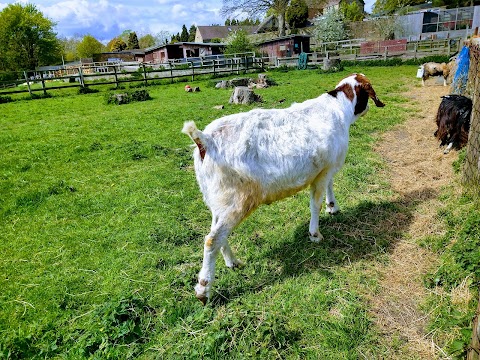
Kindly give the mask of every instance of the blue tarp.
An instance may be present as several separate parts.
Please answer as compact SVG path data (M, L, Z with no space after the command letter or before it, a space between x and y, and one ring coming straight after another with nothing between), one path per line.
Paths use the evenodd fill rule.
M469 67L470 61L469 52L469 48L465 45L460 52L456 60L457 64L457 69L455 73L452 85L453 93L456 94L462 95L465 93L468 77Z

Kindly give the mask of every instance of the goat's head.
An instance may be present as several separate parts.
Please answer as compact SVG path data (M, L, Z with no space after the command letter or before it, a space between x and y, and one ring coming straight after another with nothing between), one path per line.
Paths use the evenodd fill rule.
M370 82L364 74L352 74L352 75L342 80L333 91L330 91L329 94L336 97L339 92L343 92L348 100L355 102L354 115L361 116L365 114L368 110L368 98L372 99L377 107L383 107L386 105L381 101L379 100Z

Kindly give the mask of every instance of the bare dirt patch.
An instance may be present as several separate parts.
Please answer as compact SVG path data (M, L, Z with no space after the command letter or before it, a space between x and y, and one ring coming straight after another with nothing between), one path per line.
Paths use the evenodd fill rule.
M441 235L443 231L442 221L437 219L438 210L446 205L437 198L442 189L454 181L452 163L458 156L454 151L445 156L433 134L436 127L434 119L442 96L449 92L449 87L432 86L412 87L406 95L411 101L406 105L415 110L415 115L383 136L376 149L389 165L387 170L395 195L394 199L409 209L413 218L404 237L398 241L390 254L388 263L378 267L379 285L379 292L370 299L372 311L377 325L382 333L385 345L395 343L400 344L389 358L406 359L437 359L443 356L440 350L426 330L428 315L422 312L420 307L428 295L423 283L423 277L438 261L436 255L418 245L418 240L430 235Z

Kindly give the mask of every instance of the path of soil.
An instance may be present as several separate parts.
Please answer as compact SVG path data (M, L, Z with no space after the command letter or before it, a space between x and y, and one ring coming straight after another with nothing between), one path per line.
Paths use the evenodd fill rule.
M388 173L396 199L409 209L412 214L412 218L406 234L396 245L389 256L388 264L379 266L380 290L371 300L374 318L382 333L385 344L394 342L402 344L397 354L391 354L389 358L406 359L435 359L443 356L441 352L425 329L429 316L421 311L420 307L427 297L427 291L423 284L423 277L438 260L434 254L418 245L418 240L427 236L443 233L442 222L436 216L440 207L447 206L437 199L442 189L453 181L452 163L458 155L454 150L449 155L444 155L433 135L436 126L434 120L442 96L448 93L449 87L431 85L423 87L412 87L406 96L411 100L408 106L416 110L412 118L385 134L376 149L388 163Z

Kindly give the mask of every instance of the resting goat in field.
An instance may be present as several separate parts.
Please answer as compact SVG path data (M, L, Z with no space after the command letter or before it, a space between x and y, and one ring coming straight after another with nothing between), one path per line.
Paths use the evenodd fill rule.
M452 94L450 95L443 96L437 112L436 121L437 129L433 135L441 142L440 147L448 144L444 152L446 154L450 151L452 147L458 150L465 146L468 140L468 135L470 124L470 120L472 109L472 100L464 96Z
M428 62L421 65L421 69L422 85L425 86L425 82L429 77L434 76L443 76L444 80L444 86L447 86L447 80L455 65L455 60L448 63L442 63Z
M326 191L326 211L331 214L339 210L333 191L333 176L343 166L348 147L350 124L368 111L368 98L372 99L377 107L383 107L368 79L362 74L353 74L340 82L335 89L317 98L293 105L286 109L255 109L248 112L226 116L212 122L201 132L193 121L185 123L182 132L190 136L197 146L194 151L194 163L197 180L204 199L212 214L211 232L205 237L203 265L198 277L198 283L195 287L196 297L205 304L209 297L214 278L216 256L221 252L227 267L233 268L243 265L232 252L227 240L228 236L236 226L261 204L268 204L292 195L309 186L311 218L309 227L310 241L319 242L323 238L319 230L319 211Z

